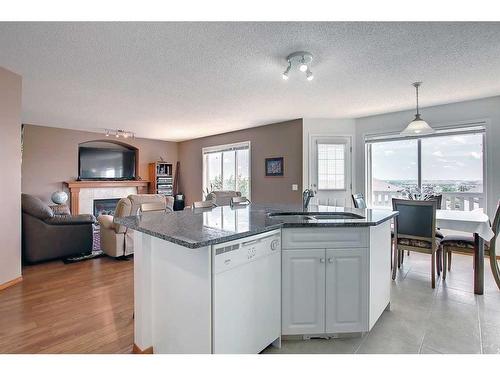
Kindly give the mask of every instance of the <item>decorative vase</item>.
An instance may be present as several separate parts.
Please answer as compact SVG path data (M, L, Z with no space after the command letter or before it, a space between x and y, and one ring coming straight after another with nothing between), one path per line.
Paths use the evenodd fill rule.
M51 197L52 201L56 204L64 204L68 200L68 196L66 192L62 191L57 191L53 193Z

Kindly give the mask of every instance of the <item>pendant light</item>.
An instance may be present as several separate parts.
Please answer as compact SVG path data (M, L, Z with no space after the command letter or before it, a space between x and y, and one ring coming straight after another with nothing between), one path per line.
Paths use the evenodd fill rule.
M414 120L407 125L407 126L400 134L404 136L415 136L434 133L436 131L430 127L428 123L421 118L419 111L418 91L420 86L421 86L422 82L416 82L412 84L416 90L416 114Z

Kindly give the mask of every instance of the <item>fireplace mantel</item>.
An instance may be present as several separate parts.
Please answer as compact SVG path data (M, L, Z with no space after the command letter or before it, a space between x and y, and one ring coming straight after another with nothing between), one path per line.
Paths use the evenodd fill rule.
M138 180L129 181L131 180L121 181L65 181L64 184L68 189L70 194L70 206L72 215L76 215L79 214L79 199L80 189L85 188L105 188L128 187L137 187L137 194L144 194L148 193L150 181Z

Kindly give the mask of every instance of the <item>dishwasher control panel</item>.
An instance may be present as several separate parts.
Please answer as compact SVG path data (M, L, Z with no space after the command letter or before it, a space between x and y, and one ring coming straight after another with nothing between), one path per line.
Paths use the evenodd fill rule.
M261 257L280 252L281 248L281 230L274 230L269 232L266 232L237 240L213 246L213 273L219 273L233 268L245 263L253 261Z
M255 257L257 252L257 250L255 246L252 247L247 249L247 259L251 259Z

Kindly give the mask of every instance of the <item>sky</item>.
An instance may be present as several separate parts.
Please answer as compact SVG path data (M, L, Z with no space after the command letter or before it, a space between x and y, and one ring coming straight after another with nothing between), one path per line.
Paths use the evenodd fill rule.
M422 139L422 181L435 180L453 180L457 181L468 180L482 180L483 171L482 162L482 134L469 134L465 135L458 135L426 138ZM372 155L373 177L382 180L417 180L418 167L417 152L417 140L405 140L379 143L372 144Z

